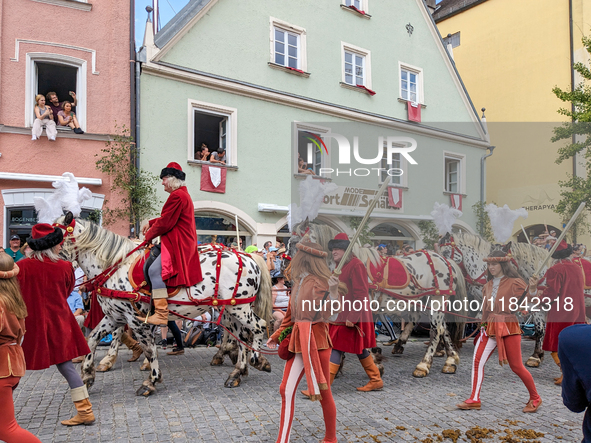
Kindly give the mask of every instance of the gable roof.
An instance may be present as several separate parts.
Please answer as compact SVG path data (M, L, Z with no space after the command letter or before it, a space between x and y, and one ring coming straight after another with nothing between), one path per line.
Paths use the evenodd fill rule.
M190 0L188 4L179 11L154 37L154 43L160 50L189 23L203 8L209 4L211 0Z
M481 3L488 0L442 0L438 5L436 9L433 14L433 18L435 22L439 22L452 16L460 13Z

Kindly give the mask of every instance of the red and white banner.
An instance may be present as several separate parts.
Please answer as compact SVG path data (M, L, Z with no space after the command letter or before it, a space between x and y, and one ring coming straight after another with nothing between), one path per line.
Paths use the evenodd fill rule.
M202 191L220 193L225 193L226 187L226 168L215 167L204 165L203 164L201 172L201 179L200 188Z
M462 211L462 197L464 197L460 194L451 194L450 197L451 203L451 207L459 210Z
M407 101L408 119L410 121L419 122L420 124L421 120L421 104L414 102Z
M389 203L390 207L401 209L402 207L402 191L404 191L400 188L393 187L389 187L388 189Z

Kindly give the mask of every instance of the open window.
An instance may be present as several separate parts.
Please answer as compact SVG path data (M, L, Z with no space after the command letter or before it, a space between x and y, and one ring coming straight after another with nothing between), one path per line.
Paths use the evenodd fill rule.
M70 92L75 92L77 100L77 105L71 109L76 115L82 130L87 131L86 112L86 61L76 58L59 54L43 53L27 53L26 82L28 86L26 90L25 117L25 126L32 127L35 117L34 110L36 95L41 94L45 97L48 92L55 92L60 103L67 101L74 102Z
M444 152L444 191L449 193L458 194L465 194L465 155Z
M225 155L224 160L226 165L231 165L236 166L236 161L237 157L236 146L237 110L217 105L189 100L190 123L191 121L190 135L189 160L196 161L201 161L201 155L203 144L207 145L209 152L212 153L221 150L225 150Z
M330 129L320 127L297 124L295 128L295 141L296 149L294 174L311 174L302 170L309 171L315 175L319 176L321 168L327 168L330 164L328 157L329 147L329 139L325 139L324 134L328 133ZM328 174L321 174L325 176Z

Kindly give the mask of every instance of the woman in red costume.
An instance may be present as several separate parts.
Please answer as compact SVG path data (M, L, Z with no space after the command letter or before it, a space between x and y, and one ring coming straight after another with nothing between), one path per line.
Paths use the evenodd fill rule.
M460 409L466 410L473 409L481 410L480 393L484 377L484 365L498 346L499 361L501 365L508 363L512 371L519 376L529 393L529 400L522 412L531 413L536 412L542 402L531 375L523 365L521 350L521 330L516 316L511 311L510 307L515 305L528 287L510 262L511 258L502 251L494 251L484 260L488 263L487 282L483 289L483 310L482 321L485 325L481 328L481 332L476 343L473 360L472 375L472 392L470 398L456 406ZM535 280L530 279L529 290L532 295L537 288Z
M25 331L25 323L24 319L27 315L27 308L22 298L16 276L19 272L19 268L8 254L0 253L0 412L0 440L9 443L40 443L39 439L29 432L21 428L16 421L14 412L13 391L17 386L21 377L25 375L25 361L23 351L20 345Z
M289 349L295 355L286 363L280 389L282 403L280 427L277 443L285 443L289 441L294 412L295 394L301 378L305 373L311 401L320 400L325 424L325 434L322 443L337 443L336 430L336 408L330 387L333 377L329 370L329 364L332 345L327 321L330 316L330 303L325 310L323 300L329 301L338 297L340 291L343 295L347 291L331 273L325 261L327 254L319 244L303 241L297 245L298 251L285 272L293 283L291 299L281 326L269 339L267 344L271 349L276 347L280 335L287 327L292 327Z

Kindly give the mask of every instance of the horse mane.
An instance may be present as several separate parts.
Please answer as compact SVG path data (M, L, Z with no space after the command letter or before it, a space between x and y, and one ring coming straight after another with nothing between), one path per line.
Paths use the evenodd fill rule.
M511 244L511 252L513 256L521 267L522 263L532 263L536 269L540 263L544 260L547 254L547 250L544 249L537 246L534 246L527 243L519 243L515 242Z
M77 236L75 245L80 249L94 254L102 267L108 267L115 263L120 259L124 259L127 254L137 246L132 240L114 233L99 226L92 222L80 219L76 219L76 223L81 225L83 228L82 232Z
M456 244L460 244L464 245L468 247L472 247L478 255L486 257L490 254L492 245L491 243L479 236L466 232L453 233L453 238Z

